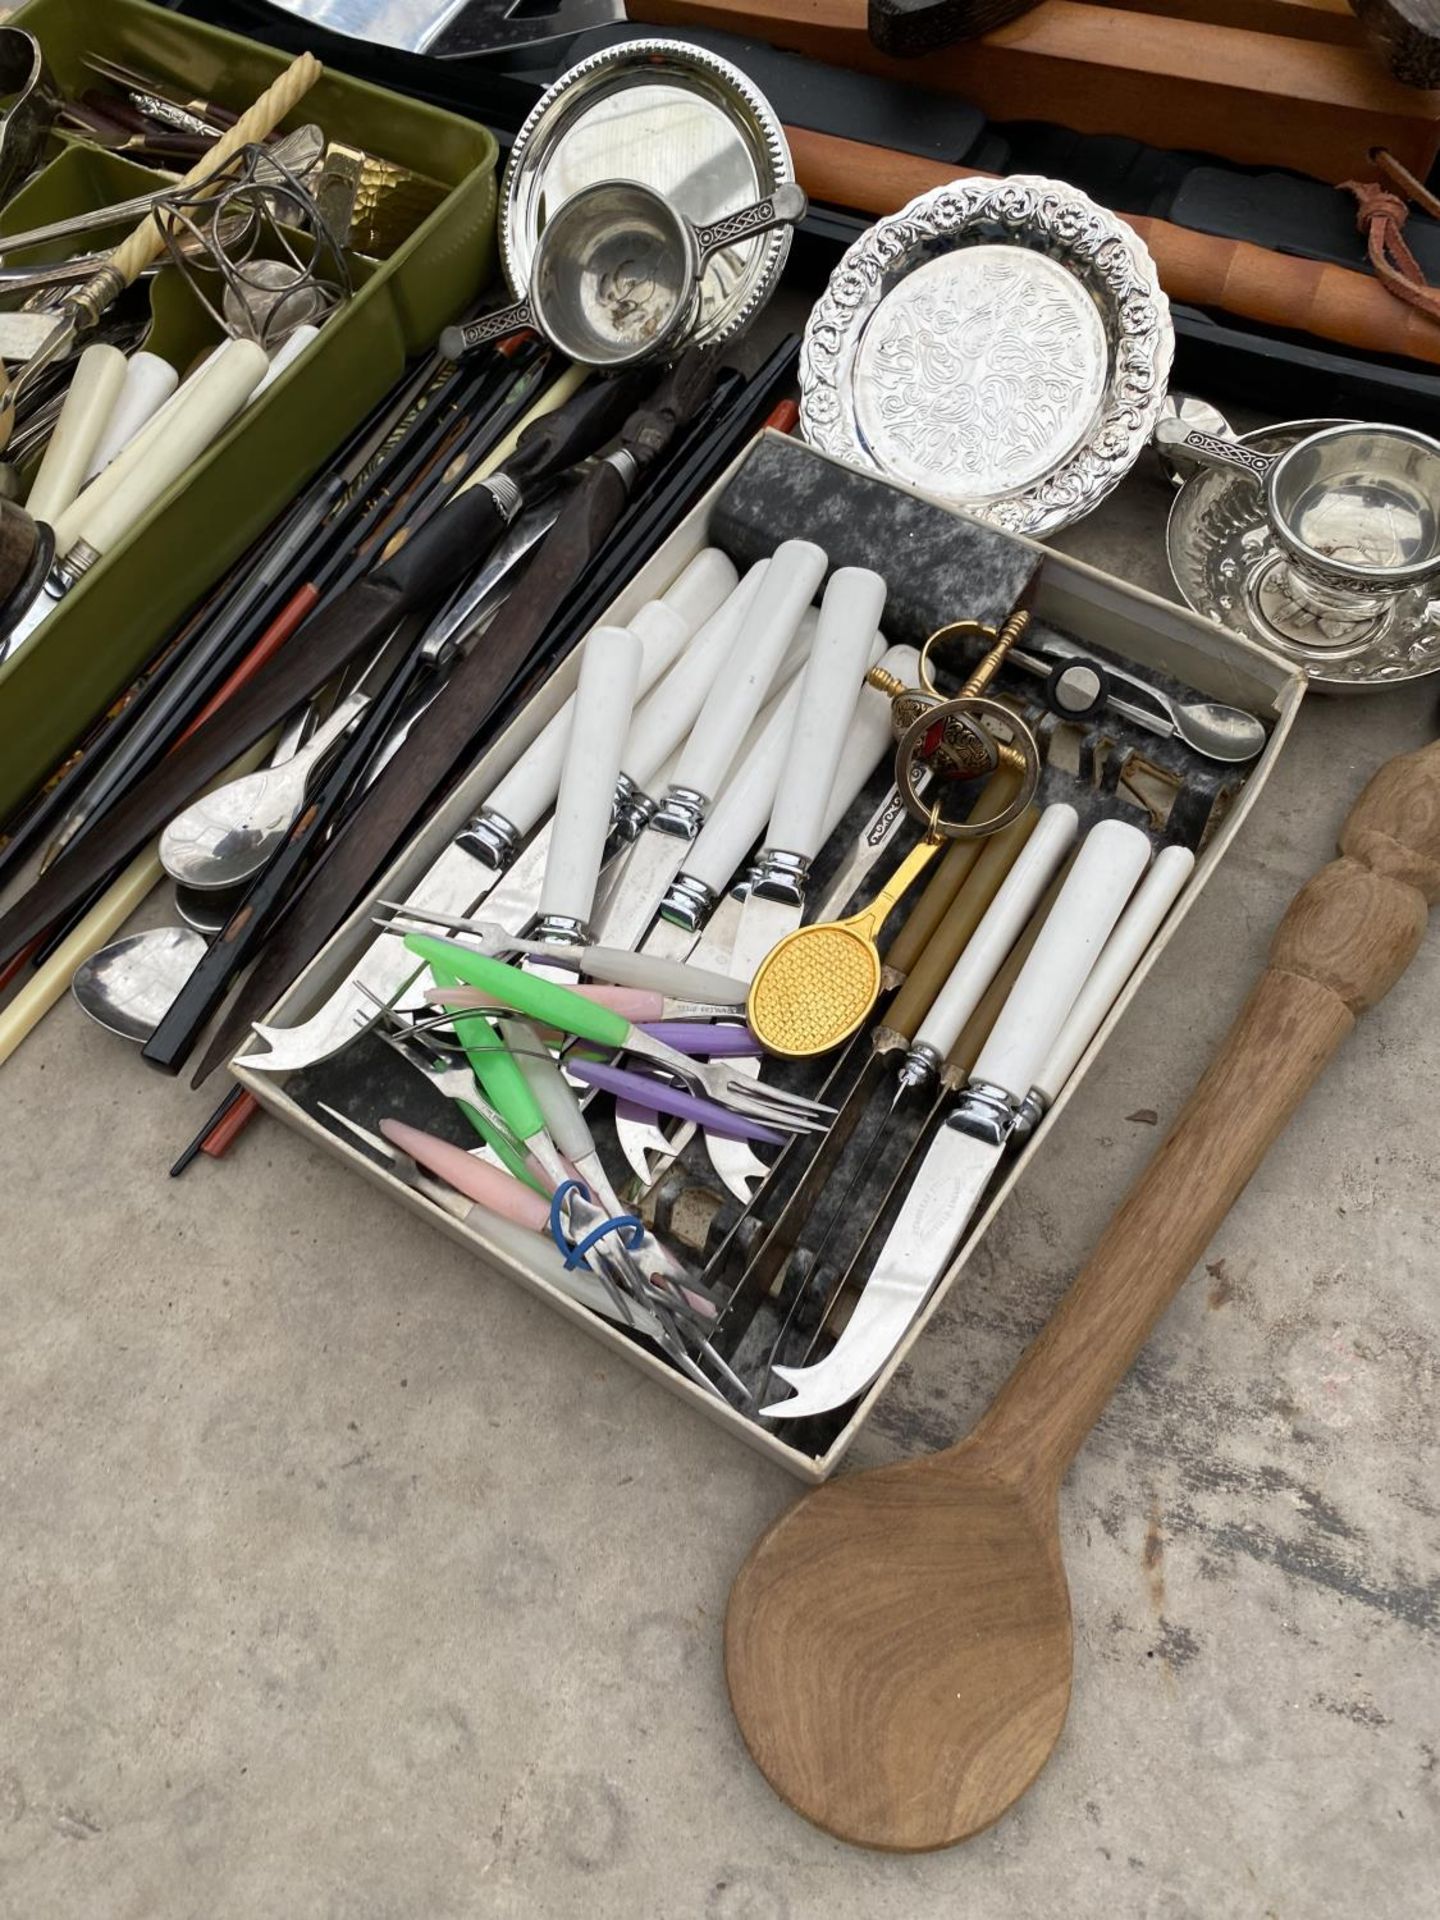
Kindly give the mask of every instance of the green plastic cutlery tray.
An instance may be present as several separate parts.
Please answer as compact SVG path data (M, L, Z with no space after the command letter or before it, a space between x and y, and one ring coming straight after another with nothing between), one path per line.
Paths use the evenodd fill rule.
M357 293L324 324L319 338L54 610L33 639L0 668L0 819L12 812L155 654L164 637L256 538L395 383L409 358L431 348L441 329L472 304L494 267L497 146L489 131L466 120L328 70L285 124L319 123L327 134L418 172L448 190L442 203L385 259L356 265ZM255 43L136 0L30 0L12 18L37 35L58 83L71 94L88 84L83 56L101 54L182 82L190 93L242 110L285 68L285 57ZM56 156L0 214L0 235L144 191L158 183L155 173L81 144L57 143ZM154 326L146 345L184 367L214 336L213 324L179 277L168 269L154 280Z

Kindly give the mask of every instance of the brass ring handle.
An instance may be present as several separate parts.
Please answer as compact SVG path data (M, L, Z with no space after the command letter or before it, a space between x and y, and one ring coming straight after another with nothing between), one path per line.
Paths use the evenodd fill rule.
M1029 805L1037 789L1043 762L1038 742L1026 723L1001 703L979 694L940 701L919 715L904 731L896 751L896 786L909 813L927 827L928 837L948 840L978 838L996 833L1019 817ZM918 773L925 765L919 750L936 725L964 718L988 744L998 759L1001 744L991 739L983 723L986 718L1004 722L1015 734L1014 748L1025 763L1019 789L1006 806L989 819L946 821L940 815L941 801L927 801L918 790Z
M933 678L930 667L932 652L937 646L958 635L981 635L992 644L998 639L999 630L992 625L975 619L962 619L945 624L931 633L924 643L919 655L918 676L920 686L939 701L948 698L940 689ZM982 686L970 690L977 693L983 691Z

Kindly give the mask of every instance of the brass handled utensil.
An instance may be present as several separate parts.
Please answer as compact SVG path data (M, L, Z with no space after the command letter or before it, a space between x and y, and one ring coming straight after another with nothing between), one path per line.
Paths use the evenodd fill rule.
M858 1030L875 1005L883 984L877 937L893 909L948 840L983 837L1001 831L1025 812L1039 783L1040 751L1029 729L1008 709L983 694L1027 620L1023 614L1007 622L993 647L953 700L942 700L925 681L927 652L951 627L932 635L921 655L922 690L914 695L876 683L895 694L897 724L905 725L896 754L896 784L908 807L926 824L926 833L870 904L847 919L804 925L778 942L756 971L748 1003L748 1022L770 1051L791 1058L811 1057L840 1045ZM974 779L1016 759L1023 770L1018 788L991 814L947 822L942 815L943 800L924 800L919 779L927 766ZM994 718L1014 732L1017 745L996 740L984 723Z
M756 1544L734 1584L726 1617L726 1672L733 1707L752 1756L780 1796L827 1832L856 1844L910 1852L945 1847L989 1827L1029 1788L1059 1738L1070 1696L1073 1660L1070 1604L1058 1530L1059 1488L1068 1467L1157 1321L1297 1106L1363 1010L1384 997L1416 954L1440 886L1440 743L1383 766L1354 805L1340 835L1341 856L1307 882L1280 923L1261 979L1159 1152L1131 1191L1086 1266L973 1433L955 1446L918 1460L834 1480L790 1509Z

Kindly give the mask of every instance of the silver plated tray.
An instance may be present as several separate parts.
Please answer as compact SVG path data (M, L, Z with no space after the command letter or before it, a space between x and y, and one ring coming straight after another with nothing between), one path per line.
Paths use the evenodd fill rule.
M1353 622L1319 616L1289 598L1276 585L1283 559L1267 525L1261 491L1242 474L1203 469L1185 482L1173 501L1167 528L1167 552L1175 586L1191 609L1298 662L1312 685L1338 692L1356 692L1408 682L1440 671L1440 597L1432 584L1397 595L1380 618L1365 616ZM1283 423L1236 436L1243 443L1266 453L1279 453L1315 431L1343 423L1326 419Z
M659 38L631 41L600 52L572 68L545 92L525 121L512 148L502 184L499 233L502 267L517 297L526 288L537 241L548 216L581 188L599 180L635 179L659 191L696 225L707 224L762 198L795 175L787 143L775 111L741 71L705 49ZM788 256L792 232L786 227L713 255L701 281L699 323L693 339L715 345L741 333L773 293Z
M871 228L845 253L808 321L801 358L802 430L810 445L908 484L1007 531L1040 534L1071 524L1095 507L1118 483L1146 444L1164 400L1174 345L1169 309L1147 249L1123 223L1073 187L1033 176L959 181L924 194Z

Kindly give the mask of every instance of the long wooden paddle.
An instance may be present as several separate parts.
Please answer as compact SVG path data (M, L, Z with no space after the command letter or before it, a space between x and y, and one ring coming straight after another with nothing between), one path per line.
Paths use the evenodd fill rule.
M1262 977L1164 1144L1125 1200L1090 1260L971 1436L930 1457L838 1479L800 1501L761 1537L734 1582L725 1627L726 1672L734 1711L755 1762L789 1805L838 1838L877 1848L918 1852L950 1845L988 1827L1030 1786L1056 1743L1066 1714L1073 1670L1070 1605L1058 1530L1058 1491L1066 1470L1156 1322L1303 1096L1363 1010L1389 991L1417 950L1440 885L1440 742L1383 766L1353 806L1340 836L1341 855L1306 883L1281 921Z

